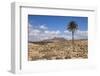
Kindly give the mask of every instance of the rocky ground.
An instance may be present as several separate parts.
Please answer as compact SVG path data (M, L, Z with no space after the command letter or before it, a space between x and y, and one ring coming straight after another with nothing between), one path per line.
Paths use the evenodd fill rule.
M30 61L44 59L50 60L55 59L71 59L74 58L72 59L77 58L83 58L81 59L85 58L88 58L88 41L86 40L75 40L74 43L74 50L71 42L71 40L67 40L65 41L51 42L47 43L49 42L43 43L44 42L36 43L28 43L28 60Z

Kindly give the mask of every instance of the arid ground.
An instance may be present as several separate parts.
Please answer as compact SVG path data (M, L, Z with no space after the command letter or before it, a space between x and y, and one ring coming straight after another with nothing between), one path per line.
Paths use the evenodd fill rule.
M73 45L72 46L72 41L70 40L65 40L59 39L61 40L57 39L59 40L53 40L53 42L44 41L40 42L29 42L28 45L28 59L29 61L40 60L45 60L43 59L47 60L60 59L71 59L82 58L83 59L88 58L88 40L75 40ZM74 48L73 46L74 44Z

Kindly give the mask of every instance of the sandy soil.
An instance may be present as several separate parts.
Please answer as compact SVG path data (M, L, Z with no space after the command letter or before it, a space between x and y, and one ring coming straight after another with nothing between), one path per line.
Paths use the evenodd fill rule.
M83 58L81 59L88 58L88 41L86 40L75 40L74 43L74 50L73 47L71 40L68 41L67 39L66 41L62 41L47 43L48 42L44 43L43 42L39 43L28 43L28 60L30 61L44 59L50 60L55 59L71 59L74 58L72 59L79 58Z

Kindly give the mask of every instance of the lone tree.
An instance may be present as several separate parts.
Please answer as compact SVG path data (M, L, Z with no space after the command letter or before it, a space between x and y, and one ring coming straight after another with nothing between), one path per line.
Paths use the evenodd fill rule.
M78 29L78 24L74 21L70 21L72 22L69 22L67 29L68 30L71 32L72 32L72 40L73 52L74 50L74 34L77 29Z

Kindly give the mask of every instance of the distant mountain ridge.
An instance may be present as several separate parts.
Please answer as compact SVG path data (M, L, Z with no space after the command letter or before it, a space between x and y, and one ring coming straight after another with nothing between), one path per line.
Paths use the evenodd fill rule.
M43 42L47 42L45 41L50 42L57 42L62 41L66 41L66 39L62 37L53 37L55 38L43 40Z
M66 39L62 37L55 37L51 39L47 39L39 41L29 41L29 43L38 42L58 42L63 41L61 42L66 41Z
M66 39L62 37L55 37L51 39L47 39L39 41L29 41L29 43L39 43L44 42L45 43L58 42L62 42L67 41L67 39ZM79 40L88 40L86 39L76 39ZM68 41L69 41L70 40L68 40ZM76 41L76 40L75 39L75 41Z

